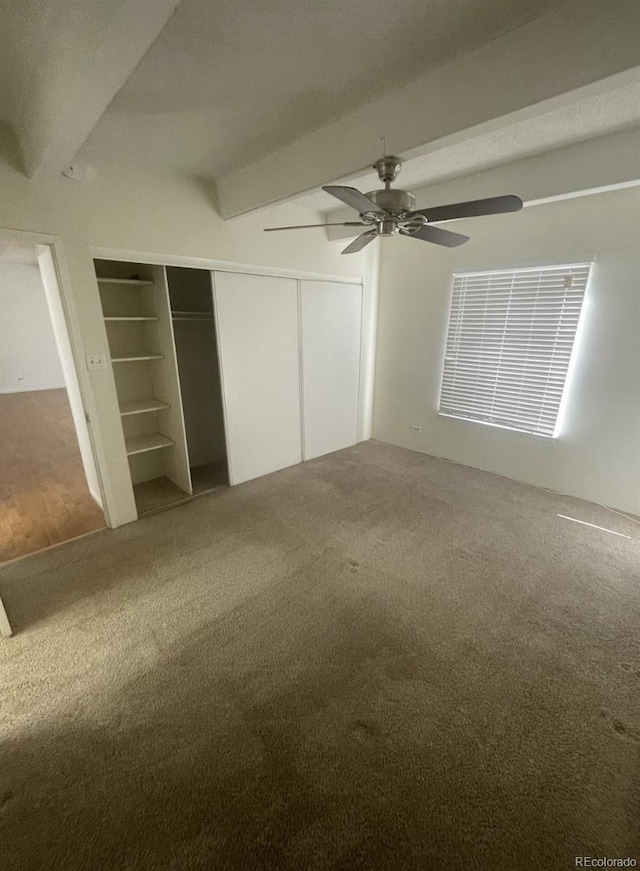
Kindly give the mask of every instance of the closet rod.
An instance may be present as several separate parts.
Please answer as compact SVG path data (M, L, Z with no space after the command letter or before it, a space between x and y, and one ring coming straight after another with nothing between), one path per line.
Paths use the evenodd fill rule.
M174 321L190 321L207 323L213 321L213 317L209 317L205 318L201 317L179 316L173 316L172 319Z

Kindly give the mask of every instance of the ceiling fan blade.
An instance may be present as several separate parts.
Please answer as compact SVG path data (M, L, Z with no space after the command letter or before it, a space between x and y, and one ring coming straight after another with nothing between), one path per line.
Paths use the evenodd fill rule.
M361 214L369 212L386 215L387 214L385 210L370 200L363 194L355 188L344 186L323 186L323 190L355 209Z
M422 215L432 222L436 222L455 219L513 212L520 210L524 204L519 197L511 195L495 197L423 209L412 213Z
M376 229L370 230L360 235L347 246L341 253L344 254L348 254L357 252L361 250L372 241L378 234Z
M361 222L332 222L328 223L307 225L297 225L281 227L274 227L264 228L265 232L297 229L322 227L331 226L355 226L359 227L368 225Z
M415 231L404 228L400 228L400 233L405 236L416 238L450 248L460 246L469 240L468 236L456 233L437 227L427 224Z

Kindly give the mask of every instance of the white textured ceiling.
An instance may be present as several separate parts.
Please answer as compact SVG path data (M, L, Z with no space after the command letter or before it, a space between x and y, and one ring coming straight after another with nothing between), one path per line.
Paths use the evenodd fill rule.
M405 161L395 186L411 190L430 184L484 169L617 130L640 125L640 83L550 111L537 117L509 124L505 119L505 125L491 132L469 137L462 142L436 149L431 153ZM329 212L344 208L342 203L320 189L295 199L295 203L317 210ZM340 180L365 192L381 187L377 174L373 171Z
M19 0L19 2L1 2L0 7L0 120L15 127L19 126L23 116L35 98L43 99L44 89L55 85L55 80L66 77L68 66L76 54L84 52L88 54L95 45L95 35L106 28L120 4L120 0Z
M267 3L242 4L236 0L184 0L90 136L78 157L85 161L102 160L215 177L248 164L336 118L400 86L440 64L485 43L560 4L560 0L358 0L326 0L320 3L301 3L297 0L271 0ZM393 135L387 131L389 148L393 149Z
M140 59L164 26L179 0L0 0L0 126L10 131L0 139L1 156L20 166L29 177L44 173L56 178L70 162L118 91L133 71Z

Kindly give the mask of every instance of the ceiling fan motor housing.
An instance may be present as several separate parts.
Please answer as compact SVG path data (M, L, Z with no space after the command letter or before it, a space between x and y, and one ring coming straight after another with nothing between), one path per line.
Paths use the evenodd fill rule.
M395 217L401 217L410 212L414 211L416 200L415 196L410 192L398 189L386 189L368 192L365 196L373 202Z

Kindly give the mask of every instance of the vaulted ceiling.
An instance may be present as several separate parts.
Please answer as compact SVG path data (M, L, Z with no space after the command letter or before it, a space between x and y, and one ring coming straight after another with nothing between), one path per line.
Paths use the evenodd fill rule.
M68 163L127 166L190 174L216 183L221 214L227 217L287 198L322 210L334 206L318 189L329 180L352 178L367 188L376 184L365 168L380 154L380 137L386 135L388 150L405 156L404 184L416 186L640 123L640 5L634 0L415 0L327 0L321 3L275 0L259 3L219 0L28 0L18 4L3 0L0 52L0 123L17 138L22 169L30 176L57 177Z
M246 4L233 0L184 0L109 108L83 148L85 159L108 159L216 177L234 171L412 80L440 64L489 41L557 4L560 0L402 0L393 4L386 0L326 0L316 3L283 0ZM395 147L389 130L389 146Z
M72 159L118 91L125 83L178 4L178 0L0 0L0 124L16 138L22 164L28 175L34 176L40 173L55 176Z

